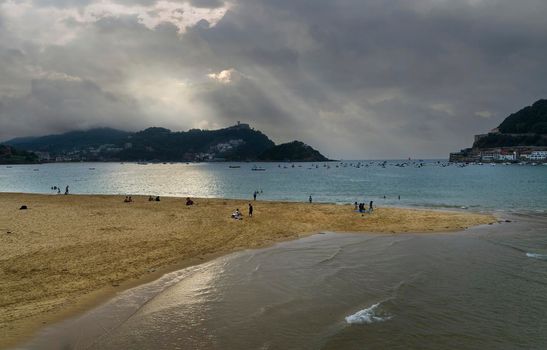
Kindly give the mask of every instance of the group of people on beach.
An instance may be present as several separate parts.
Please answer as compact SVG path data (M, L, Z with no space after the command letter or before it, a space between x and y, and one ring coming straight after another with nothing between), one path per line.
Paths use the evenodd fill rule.
M154 201L157 202L161 201L160 196L154 196L150 195L148 198L149 203L150 202ZM186 206L190 206L195 204L193 200L189 197L187 197L185 202ZM131 196L125 196L124 203L128 203L133 202L133 200Z
M232 213L231 218L238 220L242 220L243 219L243 215L239 209L239 208ZM254 209L252 204L250 202L248 205L248 215L249 217L253 217L253 213Z
M354 210L359 212L360 213L365 213L367 212L366 205L365 203L361 203L355 202L354 205ZM369 202L369 206L368 213L372 213L373 211L373 202L372 200Z
M57 191L57 194L61 194L61 190L60 186L52 186L51 189L53 191ZM69 194L69 187L68 184L65 188L65 190L64 194L67 195Z

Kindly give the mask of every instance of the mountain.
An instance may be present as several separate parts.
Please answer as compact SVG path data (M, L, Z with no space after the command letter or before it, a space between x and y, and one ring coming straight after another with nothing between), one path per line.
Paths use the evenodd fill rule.
M473 148L515 147L536 146L547 146L547 100L544 99L536 101L533 105L528 106L509 116L495 129L490 133L476 136Z
M18 150L10 146L6 145L0 145L0 164L19 164L38 163L38 156L35 154L30 152Z
M193 129L186 132L175 132L162 128L150 128L133 134L126 142L130 143L131 147L125 147L118 155L120 159L132 161L143 160L175 161L186 160L208 160L219 159L236 161L253 160L260 154L275 145L268 137L259 131L252 129L245 124L241 124L232 127L216 130L205 130Z
M312 162L321 161L328 161L329 159L325 157L318 151L300 141L294 141L292 142L278 145L271 148L259 155L259 160L268 161L308 161Z
M108 128L98 128L85 131L74 131L57 135L51 135L39 137L35 137L15 138L5 143L21 149L46 152L59 153L67 152L90 147L97 147L104 144L119 144L129 137L131 133L119 130Z
M547 99L537 100L532 106L526 107L515 113L507 117L498 127L499 131L504 134L523 134L527 133L542 134L547 134Z
M276 148L274 142L261 132L252 128L247 124L239 124L219 130L206 130L194 129L184 132L174 132L168 129L157 127L153 127L134 133L105 128L70 132L64 134L39 137L13 139L5 143L18 148L29 151L37 151L43 161L50 161L54 159L58 161L160 161L164 162L179 161L193 161L224 160L235 161L258 160L264 154L264 159L319 160L327 159L310 147L300 143L288 148L284 145L280 145L280 149Z

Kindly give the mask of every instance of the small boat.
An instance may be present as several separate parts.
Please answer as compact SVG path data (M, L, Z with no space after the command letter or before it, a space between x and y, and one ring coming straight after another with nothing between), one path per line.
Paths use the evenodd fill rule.
M95 170L95 168L89 168L89 170Z
M266 169L264 168L259 167L255 166L250 170L255 171L266 171Z
M241 168L241 166L237 165L230 165L229 168L234 169Z

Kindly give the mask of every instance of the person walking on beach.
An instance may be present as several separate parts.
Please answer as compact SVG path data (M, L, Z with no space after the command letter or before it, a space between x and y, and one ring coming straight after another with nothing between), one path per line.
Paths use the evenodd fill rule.
M310 194L309 199L309 203L312 203L312 197Z
M248 207L249 217L251 217L253 216L253 207L251 203L249 203L249 209Z
M69 186L67 185L65 189L65 195L68 195L69 193Z
M370 201L369 206L369 212L370 214L373 210L373 201Z

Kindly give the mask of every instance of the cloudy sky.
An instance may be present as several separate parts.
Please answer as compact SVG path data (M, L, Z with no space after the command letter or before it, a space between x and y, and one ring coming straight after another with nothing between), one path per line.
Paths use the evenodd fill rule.
M159 125L174 130L224 127L241 120L266 133L277 143L298 139L310 144L332 158L359 158L446 157L447 153L471 145L472 135L492 129L509 114L547 95L547 0L197 0L0 0L0 141L16 136L38 135L104 126L133 130Z

